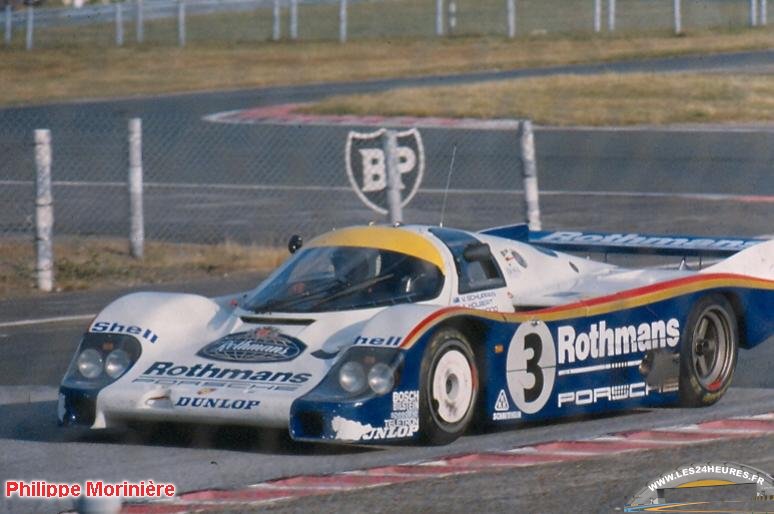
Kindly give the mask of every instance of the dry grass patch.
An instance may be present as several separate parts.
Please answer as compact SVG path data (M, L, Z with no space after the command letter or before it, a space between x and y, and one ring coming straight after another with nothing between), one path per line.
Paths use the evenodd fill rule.
M333 97L302 109L307 112L322 114L364 114L490 118L528 118L543 125L615 125L693 123L754 123L774 121L774 77L764 75L758 76L688 74L605 74L593 76L563 76L525 79L467 86L401 89L379 94Z
M54 247L55 259L55 282L58 290L96 289L105 287L128 286L222 276L237 272L270 272L287 257L287 250L275 248L227 243L215 245L182 244L151 242L146 243L144 260L135 260L128 255L126 240L73 238L57 242ZM32 242L16 240L0 240L0 298L31 292L35 288L34 249Z
M184 49L168 46L131 46L120 48L101 45L75 45L52 49L39 49L29 52L16 49L0 51L0 106L48 102L59 100L250 87L318 82L340 81L546 66L574 63L670 56L700 52L726 52L771 48L774 44L774 32L767 28L734 32L699 32L680 37L664 34L604 37L550 35L518 38L514 40L482 37L438 39L358 40L343 45L333 42L267 43L194 43Z

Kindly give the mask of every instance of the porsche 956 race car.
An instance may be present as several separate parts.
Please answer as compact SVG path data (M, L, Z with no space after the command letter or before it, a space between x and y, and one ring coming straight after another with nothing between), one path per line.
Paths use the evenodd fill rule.
M61 385L57 413L62 425L86 425L96 429L138 421L170 421L288 428L294 440L373 443L413 439L433 444L451 443L472 424L508 424L646 406L713 404L723 395L733 378L738 349L756 346L774 334L774 241L565 232L531 232L522 224L475 232L432 226L367 226L347 228L321 235L303 246L293 238L290 258L254 290L220 298L149 292L129 294L106 306L89 325ZM695 271L687 267L628 269L574 254L589 251L663 254L678 257L718 258L714 264Z

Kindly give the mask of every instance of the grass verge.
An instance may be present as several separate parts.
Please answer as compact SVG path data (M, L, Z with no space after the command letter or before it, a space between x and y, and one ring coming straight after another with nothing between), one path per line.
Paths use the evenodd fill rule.
M0 50L0 105L34 104L73 99L111 97L319 82L356 80L558 65L562 64L671 56L686 54L768 49L774 46L774 32L769 28L733 31L697 32L678 37L666 33L614 36L562 36L556 34L509 39L490 37L459 37L443 39L357 40L343 45L331 42L265 43L194 43L183 49L154 45L117 48L101 45L62 45L54 49L37 49L28 53L14 48Z
M71 238L56 242L54 248L56 290L62 291L138 285L214 277L222 277L235 272L269 272L287 257L287 250L282 249L226 243L215 245L182 244L147 242L143 261L129 257L126 240ZM0 298L26 295L35 290L34 249L32 242L17 240L0 240Z
M593 76L577 76L573 75L525 79L465 86L401 89L378 94L332 97L301 109L306 112L320 114L360 114L364 115L465 117L484 118L528 118L539 124L560 126L698 123L762 123L774 121L774 79L770 76L714 74L710 78L705 74L605 74Z

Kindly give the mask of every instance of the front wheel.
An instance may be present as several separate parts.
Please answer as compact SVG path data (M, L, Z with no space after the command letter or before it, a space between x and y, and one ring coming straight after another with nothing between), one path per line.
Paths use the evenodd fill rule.
M693 307L686 321L680 353L681 357L680 392L681 403L686 406L698 406L711 405L721 398L730 385L736 365L739 335L737 323L732 306L724 296L716 294L701 298Z
M469 343L463 334L456 330L448 329L436 333L429 344L422 361L419 417L422 439L431 444L448 444L464 433L473 418L478 394L478 373L474 354Z

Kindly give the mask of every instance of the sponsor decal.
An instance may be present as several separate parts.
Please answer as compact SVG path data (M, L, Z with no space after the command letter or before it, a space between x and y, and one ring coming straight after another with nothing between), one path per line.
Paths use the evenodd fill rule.
M332 428L336 439L351 441L358 441L385 440L411 437L419 431L419 390L410 391L396 391L392 393L392 412L389 418L385 420L383 427L374 427L369 424L364 424L338 416L332 419Z
M493 421L520 419L521 417L521 412L517 411L510 412L510 405L505 390L500 390L494 406L494 412L492 417Z
M268 391L279 392L296 391L300 386L300 384L276 382L247 382L223 380L225 381L203 379L169 378L165 377L159 378L145 376L141 376L132 380L133 383L144 384L152 384L167 387L171 386L188 387L203 387L203 389L197 390L197 394L205 395L212 391L223 389L232 390L237 390L245 394L264 393Z
M363 424L356 421L347 419L340 416L335 416L332 420L331 426L337 440L338 439L348 441L357 441L366 434L372 431L373 427L369 424Z
M500 390L494 407L495 411L500 412L507 411L511 408L507 398L506 394L504 390Z
M137 336L150 342L155 344L158 340L158 336L152 330L133 325L122 324L117 322L103 321L95 321L90 328L89 332L100 333L119 333Z
M497 304L496 300L497 294L495 291L483 291L454 297L452 301L454 305L460 305L471 309L488 310L497 310Z
M577 332L573 326L564 325L557 327L558 349L558 360L559 364L581 362L591 358L593 359L645 352L656 349L677 346L680 338L680 323L676 318L665 320L659 320L648 323L615 327L608 327L605 320L591 324L588 331Z
M217 409L251 410L260 404L260 400L237 400L221 398L200 398L180 396L173 406L180 407L206 408Z
M273 327L261 327L254 330L227 335L203 347L197 354L205 358L222 361L258 363L265 362L280 362L292 360L302 353L306 347L302 342L290 336L283 334L277 329Z
M568 405L587 405L596 403L602 400L611 402L644 397L654 390L644 382L600 387L575 391L559 392L557 399L558 407L563 407Z
M732 239L709 239L681 237L645 236L636 233L622 234L600 234L576 232L553 232L533 241L536 245L542 242L611 245L629 247L645 247L688 249L712 249L738 251L759 243L759 240Z
M380 337L366 337L359 334L354 340L353 345L360 346L375 346L398 347L402 339L403 338L398 336Z
M765 472L747 465L734 462L706 461L679 466L652 479L634 495L625 507L624 512L644 512L649 511L672 512L761 512L770 510L761 501L774 500L774 478ZM730 487L748 485L750 488ZM713 496L722 498L722 500L713 500Z
M411 437L419 431L419 390L412 390L410 391L396 391L392 393L392 412L390 418L386 419L383 427L375 428L362 436L361 440L381 440L403 438Z
M508 420L521 419L522 413L518 411L510 411L508 412L497 412L493 413L493 418L492 416L493 421L499 421Z
M373 210L382 214L387 214L387 162L383 147L386 128L371 133L349 132L346 144L345 155L346 171L352 188L363 203ZM409 130L397 132L396 158L403 207L407 205L417 192L422 181L425 165L425 155L421 136L418 130L414 128Z
M257 370L251 369L217 367L210 363L205 365L197 364L191 366L179 365L166 361L156 361L141 374L145 377L176 377L205 378L238 381L255 382L272 382L301 384L308 381L311 376L311 373L296 373L284 371Z

